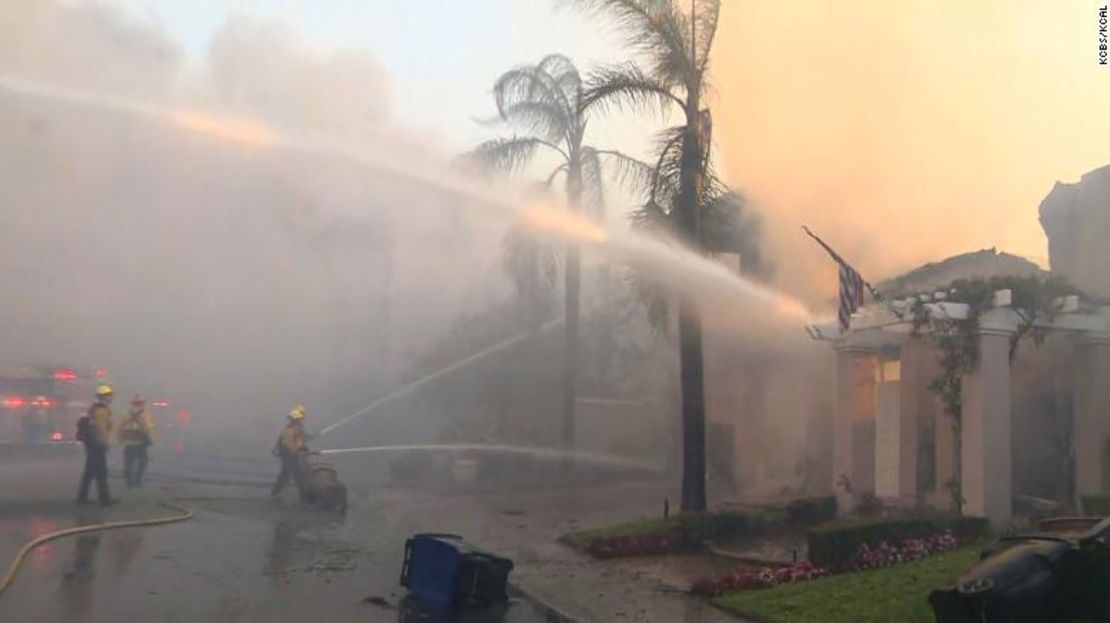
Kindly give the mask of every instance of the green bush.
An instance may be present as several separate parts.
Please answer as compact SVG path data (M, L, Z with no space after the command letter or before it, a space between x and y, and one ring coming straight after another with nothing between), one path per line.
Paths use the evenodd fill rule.
M840 567L847 563L863 544L876 545L883 541L899 542L911 538L919 538L932 534L949 531L962 540L978 539L989 532L989 522L982 518L942 515L927 515L925 516L872 517L830 522L813 527L807 533L809 559L814 565L835 568Z
M796 525L811 525L834 520L838 511L837 502L835 496L824 496L826 497L803 498L794 500L788 503L785 508L789 521Z
M1110 495L1085 495L1081 497L1081 502L1083 514L1087 516L1110 516Z
M754 537L764 533L769 527L784 520L782 513L768 511L744 512L724 512L682 513L665 518L646 519L604 527L581 530L564 535L561 540L577 548L589 550L593 544L602 542L612 544L622 540L635 541L651 537L666 536L689 548L698 548L704 541L713 539Z
M696 543L715 538L725 538L743 536L754 536L763 532L767 526L780 518L778 515L758 512L754 513L746 512L713 512L680 514L677 517L681 533L686 540Z

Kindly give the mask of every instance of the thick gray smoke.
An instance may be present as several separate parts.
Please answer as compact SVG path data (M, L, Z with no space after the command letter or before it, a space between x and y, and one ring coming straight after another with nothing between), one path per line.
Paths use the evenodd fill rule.
M263 455L292 403L308 403L314 429L339 419L397 386L505 338L514 327L511 289L499 264L505 225L488 206L428 181L447 169L433 144L392 120L389 75L362 50L315 51L284 25L235 17L216 35L203 62L191 66L175 42L114 6L36 1L0 8L0 298L0 364L56 364L107 368L121 395L137 392L163 397L192 412L196 449ZM800 365L827 350L806 340L796 320L786 330L753 313L761 304L720 282L722 300L706 305L707 389L713 440L729 442L711 449L715 474L783 480L796 477L808 419L828 402L819 371ZM579 443L591 449L659 457L677 444L677 359L674 342L656 338L628 291L593 279L590 265L584 299ZM381 426L353 425L327 437L331 445L449 440L483 440L487 430L502 442L555 443L558 438L561 341L556 331L452 377L429 392L375 412ZM259 132L268 126L280 135L342 144L394 168L367 167L341 155L294 149ZM40 85L92 96L87 102L6 88L14 83ZM99 99L162 112L153 114L97 104ZM424 182L389 172L419 169Z
M450 318L469 307L478 307L505 286L495 268L501 225L483 216L484 206L431 186L412 183L341 158L243 144L185 130L150 116L103 109L0 89L0 298L0 356L5 362L107 367L120 391L164 395L193 412L197 429L218 430L220 439L266 443L292 403L304 401L321 421L348 413L393 383L409 356L444 330ZM136 23L115 7L32 2L6 12L0 23L0 74L8 78L140 102L149 107L242 117L297 135L336 137L395 162L419 157L425 169L436 170L436 150L390 121L388 79L381 67L361 50L314 55L283 26L234 19L215 39L202 67L186 67L179 47L160 32Z

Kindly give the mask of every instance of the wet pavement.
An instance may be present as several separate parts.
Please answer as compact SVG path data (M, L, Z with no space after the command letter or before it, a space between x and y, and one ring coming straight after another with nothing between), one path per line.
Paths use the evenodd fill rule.
M268 488L277 466L268 458L239 458L154 456L145 489L125 492L119 479L112 479L113 493L125 499L117 507L76 507L71 502L81 460L79 450L68 456L17 460L0 456L0 564L6 566L24 542L43 533L79 524L172 514L157 504L165 499L189 507L197 514L193 520L166 526L109 531L52 542L34 551L13 587L0 598L0 621L116 622L120 620L196 622L315 621L527 623L554 621L736 623L735 619L685 592L694 578L724 573L731 564L695 556L596 561L557 542L560 535L575 529L658 515L673 484L658 482L597 482L586 485L458 483L448 475L430 485L387 486L388 466L354 455L335 461L350 492L351 509L341 517L299 508L290 489L283 501L269 499ZM404 539L416 532L445 532L463 535L472 544L514 560L512 600L505 606L476 611L440 613L415 608L398 585Z
M395 517L408 517L407 523L422 531L455 531L482 547L514 559L514 578L535 597L573 620L606 623L743 623L739 619L714 608L705 601L686 593L693 580L703 576L717 577L737 565L732 561L707 561L703 556L677 556L595 560L557 542L560 535L584 527L605 525L658 515L668 488L665 484L648 482L627 482L581 488L535 487L506 491L469 492L464 495L451 495L440 492L384 491L379 496Z
M122 620L170 622L337 621L459 621L489 623L529 623L552 620L547 612L519 595L503 606L462 613L438 613L420 609L405 600L398 582L404 539L415 530L382 513L382 505L354 486L351 510L343 516L327 516L297 507L289 490L285 503L272 500L261 485L266 475L247 467L234 477L196 478L203 469L183 470L185 480L164 475L150 478L142 492L124 491L119 480L112 480L113 493L124 500L114 508L76 507L71 502L80 464L80 454L34 459L0 459L0 563L6 567L23 543L40 534L76 525L173 514L157 504L168 499L193 509L195 518L179 524L92 533L51 542L33 551L13 586L0 599L0 621L116 622Z

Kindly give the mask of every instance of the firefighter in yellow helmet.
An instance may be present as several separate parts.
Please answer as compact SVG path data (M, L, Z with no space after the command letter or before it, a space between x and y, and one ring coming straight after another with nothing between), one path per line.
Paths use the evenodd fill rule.
M116 503L110 497L107 479L107 454L110 444L112 429L112 416L110 405L114 392L109 384L105 383L98 385L96 402L91 406L87 414L78 421L77 438L84 444L86 459L77 497L77 504L89 504L88 494L91 483L96 480L99 503L105 506Z
M148 463L148 448L153 445L155 425L153 416L146 407L146 399L137 393L132 399L129 411L123 416L118 428L118 441L123 446L124 458L124 474L126 485L129 489L142 487L142 477Z
M292 477L300 490L302 475L302 462L308 453L307 435L304 429L304 422L307 412L305 406L297 404L290 412L287 417L287 423L275 445L273 454L281 460L281 470L271 492L272 497L280 494Z

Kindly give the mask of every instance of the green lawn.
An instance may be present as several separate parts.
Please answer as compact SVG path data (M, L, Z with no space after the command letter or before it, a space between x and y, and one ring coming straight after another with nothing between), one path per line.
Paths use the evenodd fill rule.
M713 603L722 609L767 623L806 623L817 621L824 623L934 623L934 617L926 599L928 592L957 578L975 562L984 546L979 544L932 556L922 560L867 572L844 574L807 582L728 594L714 599Z
M693 513L679 513L666 518L654 518L642 519L614 525L576 531L562 536L563 541L577 548L584 548L597 539L638 535L658 534L668 532L678 532L695 543L710 538L757 534L761 533L771 526L782 523L785 519L784 513L776 511L764 511L736 511Z
M590 529L586 529L573 532L564 535L563 539L575 547L583 548L596 539L658 533L677 528L679 524L678 515L667 518L654 518L638 520L620 524Z

